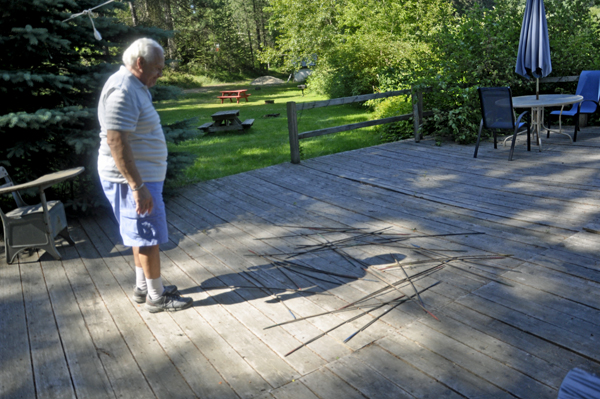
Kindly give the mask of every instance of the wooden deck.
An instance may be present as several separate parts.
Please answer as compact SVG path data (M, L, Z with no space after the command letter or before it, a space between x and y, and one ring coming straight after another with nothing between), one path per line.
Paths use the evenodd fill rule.
M481 145L479 159L472 159L473 146L433 145L432 141L394 143L303 161L301 165L284 164L194 185L167 203L171 243L162 247L163 278L194 299L194 307L183 312L150 314L129 298L135 277L130 250L119 244L118 228L109 213L71 223L75 247L61 246L62 262L36 253L21 257L18 264L0 263L0 397L5 398L322 398L555 398L565 374L574 367L600 372L600 233L600 175L600 129L586 128L573 146L561 136L544 141L544 151L527 153L522 143L516 149L514 162L507 162L507 147L494 150L489 142ZM266 289L207 289L229 285L294 286L281 272L251 253L291 252L296 246L324 238L280 237L309 231L286 226L360 227L374 230L392 226L394 232L421 235L475 232L486 234L411 239L397 247L363 246L346 250L353 256L373 264L390 262L390 252L406 262L425 258L416 246L444 250L466 250L468 254L513 254L510 258L473 263L455 262L415 283L420 290L439 280L440 284L421 294L427 308L441 320L432 319L413 301L399 306L346 344L342 341L373 318L369 315L345 325L287 357L285 353L360 312L356 311L329 315L265 330L266 326L299 317L336 309L384 286L368 275L354 282L340 278L332 283L295 275L292 282L303 287L315 286L319 294L285 294L281 303ZM321 251L305 261L316 268L356 274L361 271L332 251ZM403 276L389 274L390 282ZM411 286L402 288L410 296Z

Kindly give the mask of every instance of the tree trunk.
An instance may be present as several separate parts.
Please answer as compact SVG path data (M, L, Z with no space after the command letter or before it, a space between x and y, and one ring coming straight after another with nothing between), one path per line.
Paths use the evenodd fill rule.
M256 0L252 0L253 10L254 14L254 18L256 29L257 44L260 46L261 41L260 22L259 24L260 18L260 17L257 11L257 9Z
M167 29L173 31L174 27L173 19L171 11L171 0L162 0L163 6L164 18ZM167 53L168 51L168 59L172 59L176 58L176 44L174 38L170 37L168 40Z
M253 52L252 39L250 29L247 30L247 31L249 43L250 52L252 65L254 68L254 61Z
M142 0L142 7L145 20L149 18L149 11L148 0Z
M133 24L133 26L137 26L138 24L138 19L137 15L136 10L132 1L130 1L128 2L131 13L132 20Z

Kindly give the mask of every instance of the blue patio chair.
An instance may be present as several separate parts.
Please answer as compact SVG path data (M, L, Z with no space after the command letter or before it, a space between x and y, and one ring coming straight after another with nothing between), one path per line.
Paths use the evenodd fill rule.
M474 158L477 158L480 139L483 128L492 130L494 139L494 148L497 149L497 141L496 130L509 130L513 131L513 137L508 159L510 162L512 159L517 135L523 127L527 127L527 149L529 152L531 148L530 129L529 124L521 121L528 111L521 113L515 122L515 115L513 111L512 94L509 87L494 87L488 88L480 87L478 90L481 106L482 118L479 130L474 154Z
M581 95L585 98L581 103L575 104L568 110L562 110L562 116L560 111L551 111L549 119L549 127L552 116L559 116L559 124L561 124L560 118L563 116L567 116L574 117L575 126L574 130L573 139L574 143L576 141L577 133L580 129L579 124L579 114L593 114L598 110L600 98L600 71L582 71L580 75L576 92L577 95ZM548 138L550 133L548 130Z

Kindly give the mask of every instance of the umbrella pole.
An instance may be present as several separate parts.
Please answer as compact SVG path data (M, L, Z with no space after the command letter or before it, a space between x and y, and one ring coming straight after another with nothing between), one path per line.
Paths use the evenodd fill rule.
M536 78L536 100L539 100L539 78Z

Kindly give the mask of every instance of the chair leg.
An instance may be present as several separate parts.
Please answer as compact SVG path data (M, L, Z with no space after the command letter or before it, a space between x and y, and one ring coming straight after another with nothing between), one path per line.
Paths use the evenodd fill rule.
M575 116L575 126L573 138L573 142L576 142L577 134L578 130L580 130L579 125L579 114L578 112Z
M514 131L511 146L509 153L509 157L508 160L511 161L512 161L514 149L516 142L517 134L518 130L518 126L516 126Z
M65 239L72 247L73 245L74 247L75 243L72 239L68 231L68 229L67 227L62 230L62 231L58 233L58 235Z
M474 158L477 158L479 143L480 145L480 138L483 127L483 118L480 123L480 126L478 134L477 139L476 145L474 153Z
M527 129L527 151L531 151L531 142L530 131L530 127L528 124Z
M493 130L494 147L494 149L497 149L497 131L495 130Z
M44 250L49 254L56 260L60 260L62 258L61 256L56 249L54 240L52 239L49 243L43 246L39 246L39 248Z

